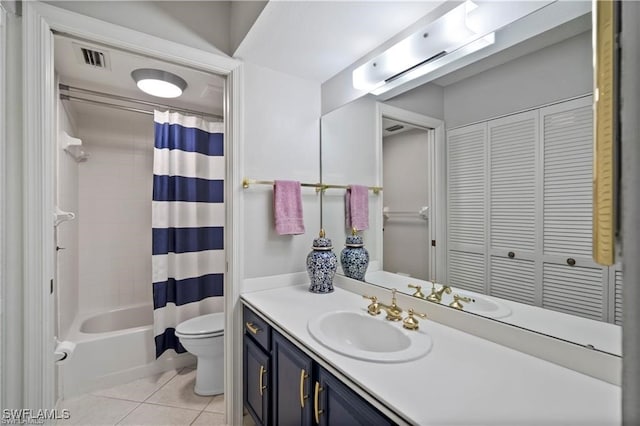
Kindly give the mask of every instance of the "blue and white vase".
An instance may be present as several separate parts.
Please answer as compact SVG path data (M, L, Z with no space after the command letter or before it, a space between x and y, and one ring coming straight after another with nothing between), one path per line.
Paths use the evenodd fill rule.
M307 269L310 280L310 284L309 291L315 293L330 293L334 290L332 281L337 269L337 257L332 250L332 243L330 239L325 237L325 231L321 230L318 238L314 239L313 244L313 249L309 254L306 261Z
M354 228L351 235L347 237L345 247L341 253L341 263L344 274L348 277L362 281L364 281L364 279L369 262L369 253L364 247L362 236L357 235L357 230Z

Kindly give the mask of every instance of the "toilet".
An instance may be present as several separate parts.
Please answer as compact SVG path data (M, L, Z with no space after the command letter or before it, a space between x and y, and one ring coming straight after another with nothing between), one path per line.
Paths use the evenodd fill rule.
M176 328L175 335L187 351L197 357L197 365L195 389L196 394L207 396L220 394L224 393L224 313L220 312L196 317L180 323Z

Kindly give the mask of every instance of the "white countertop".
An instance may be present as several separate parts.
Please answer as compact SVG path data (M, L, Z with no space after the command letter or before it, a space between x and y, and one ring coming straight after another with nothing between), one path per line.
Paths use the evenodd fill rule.
M337 353L319 344L307 331L308 320L326 312L337 310L351 310L365 312L368 302L359 295L337 288L330 294L315 294L308 292L308 286L302 285L243 294L242 298L245 302L345 376L368 391L374 397L408 422L420 425L458 424L463 425L538 425L542 424L611 425L621 423L621 391L619 387L431 321L422 319L420 331L428 333L433 341L433 348L425 357L409 362L385 364L358 360Z
M622 348L622 332L620 326L613 324L581 317L491 296L464 290L467 294L478 295L506 306L511 310L511 315L497 319L498 321L515 325L534 331L583 345L591 345L596 349L620 356ZM397 288L400 293L413 294L412 290L407 288L407 284L411 283L421 285L425 294L429 294L432 282L391 273L386 271L378 270L379 271L368 272L366 278L367 282L387 288Z

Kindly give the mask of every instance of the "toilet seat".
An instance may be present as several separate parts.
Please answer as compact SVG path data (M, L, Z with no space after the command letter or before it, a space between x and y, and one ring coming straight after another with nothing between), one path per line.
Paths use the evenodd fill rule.
M179 337L198 338L204 338L222 336L224 333L224 312L219 312L200 316L190 319L179 324L176 328L175 334Z

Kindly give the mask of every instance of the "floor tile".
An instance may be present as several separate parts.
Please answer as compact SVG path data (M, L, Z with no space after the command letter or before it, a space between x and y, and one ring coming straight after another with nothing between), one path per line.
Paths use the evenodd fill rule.
M223 413L225 412L225 402L224 395L217 395L212 398L212 399L210 403L206 406L204 410L208 412Z
M220 413L202 412L195 420L191 425L194 426L204 425L217 426L225 426L225 421L224 414Z
M243 417L243 426L256 426L256 425L253 419L250 414L245 414Z
M66 420L60 420L55 424L62 425L114 425L134 410L140 404L136 402L115 399L91 395L87 394L74 398L62 401L60 404L60 409L69 409L70 418Z
M139 405L136 409L123 419L118 425L149 425L153 426L168 425L174 425L179 426L188 425L195 420L199 413L198 411L158 405L144 403Z
M177 374L178 370L172 370L160 374L144 378L122 385L94 392L91 394L95 395L134 401L143 402L159 389Z
M194 389L196 370L192 369L183 369L162 387L147 399L146 402L201 411L211 402L212 397L205 397L195 394Z

